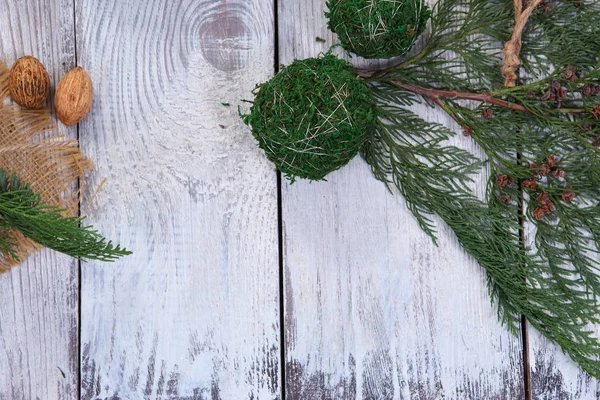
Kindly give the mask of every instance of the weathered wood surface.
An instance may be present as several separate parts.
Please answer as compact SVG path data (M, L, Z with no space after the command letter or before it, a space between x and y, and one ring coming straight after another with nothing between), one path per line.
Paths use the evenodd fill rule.
M236 113L240 98L248 98L256 82L272 75L274 63L273 3L269 0L93 1L77 0L76 5L78 63L88 71L95 84L95 103L91 114L80 126L81 143L86 153L96 161L97 167L86 183L90 194L105 176L109 180L87 213L92 224L136 253L112 265L88 263L82 267L81 399L111 398L132 399L274 399L280 393L277 198L276 172L260 152Z
M78 321L78 264L69 258L44 249L20 266L0 276L0 400L62 399L77 399L79 373L78 350L79 336ZM58 82L63 73L75 65L75 58L72 4L70 0L40 0L12 1L2 0L0 4L0 58L9 65L22 55L34 55L44 63L54 84ZM61 133L71 137L76 137L76 128L66 129L60 126Z
M523 399L522 349L520 339L509 335L497 320L496 311L490 304L483 272L477 264L463 253L450 232L441 225L438 247L421 231L400 197L388 194L383 184L374 179L367 165L361 160L355 160L347 167L333 174L323 183L297 183L283 186L283 219L284 223L286 392L289 399ZM279 4L280 60L283 64L325 52L334 41L333 35L328 33L323 15L325 2L319 0L305 1L281 0ZM451 123L442 113L422 108L417 111L431 119L447 124ZM477 151L468 139L457 137L457 144ZM483 178L475 189L481 194L486 190ZM317 42L316 37L327 38L327 43Z
M276 175L237 116L239 98L248 98L255 83L272 75L274 51L273 4L272 0L131 1L7 0L0 2L0 58L10 62L27 53L42 59L55 82L78 61L93 77L96 93L93 112L80 127L82 147L99 165L84 183L88 200L104 177L109 179L97 199L83 204L83 211L102 232L136 252L115 264L84 263L80 289L77 262L45 250L0 279L0 399L280 399L284 384L287 399L523 399L522 342L503 331L490 304L481 268L460 250L451 233L441 225L439 248L422 233L398 196L389 195L361 159L331 176L328 182L283 184L284 310L279 307ZM600 387L556 348L529 329L532 399L600 399ZM279 62L286 63L326 51L336 40L326 27L323 0L279 0ZM280 312L285 320L284 366L280 360ZM453 126L439 111L419 109L426 117ZM457 144L478 152L469 139L458 137ZM61 127L63 133L75 137L77 130ZM475 189L484 192L483 179Z
M563 354L561 350L552 344L539 333L530 328L529 337L532 390L532 399L543 400L595 400L600 399L600 383L581 370L569 357Z

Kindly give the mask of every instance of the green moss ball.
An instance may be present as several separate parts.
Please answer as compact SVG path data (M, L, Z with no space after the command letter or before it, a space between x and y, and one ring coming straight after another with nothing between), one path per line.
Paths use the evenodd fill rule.
M244 117L244 121L251 126L253 135L270 160L293 182L296 177L322 181L327 174L345 165L356 156L369 136L375 129L377 113L369 88L344 61L333 55L329 54L322 57L295 61L287 67L283 67L279 73L269 81L258 86L255 92L255 98L249 114Z
M345 49L365 58L390 58L403 55L409 51L416 39L424 30L431 13L423 0L330 0L326 3L329 10L326 14L329 29L336 33Z

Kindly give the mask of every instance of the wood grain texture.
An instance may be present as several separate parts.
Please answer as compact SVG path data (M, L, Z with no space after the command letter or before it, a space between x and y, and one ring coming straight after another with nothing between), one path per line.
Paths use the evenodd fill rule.
M241 98L249 98L256 81L266 79L273 71L273 4L270 0L94 1L76 1L78 61L89 73L95 86L95 100L91 113L80 126L82 146L98 165L86 184L90 194L105 176L109 179L96 201L89 205L88 217L102 232L134 251L134 255L109 266L90 262L82 268L82 399L280 399L280 373L277 218L277 190L275 169L261 155L250 134L236 113Z
M400 197L388 194L383 184L375 180L365 162L357 158L348 166L328 177L328 182L314 183L300 182L283 187L283 218L284 224L286 391L288 399L518 399L523 398L523 377L520 339L509 335L497 320L495 308L490 304L483 271L460 247L446 227L439 226L439 248L421 231ZM323 14L324 2L320 0L304 1L280 0L280 62L288 65L293 59L310 57L326 51L335 40L327 30ZM420 114L458 129L440 111L418 108ZM455 143L480 154L468 139L459 135ZM474 190L481 196L486 188L483 176ZM326 43L317 42L316 36L327 39Z
M76 399L78 394L78 264L67 257L45 249L29 259L23 264L0 277L0 400L62 399ZM9 65L22 55L32 55L40 59L48 71L53 85L75 64L73 20L73 5L71 0L3 0L0 4L0 58ZM76 137L76 129L67 129L61 126L59 131L68 137Z
M531 367L532 398L538 400L596 400L600 398L600 385L598 381L584 372L567 356L555 345L551 343L539 333L530 328L529 339ZM596 327L597 336L600 337L600 330Z

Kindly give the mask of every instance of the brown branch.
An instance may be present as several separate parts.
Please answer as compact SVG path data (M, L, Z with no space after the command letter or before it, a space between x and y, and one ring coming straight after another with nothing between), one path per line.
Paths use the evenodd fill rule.
M441 100L441 98L468 100L495 105L513 110L529 114L533 113L529 109L522 105L499 99L488 93L483 93L455 91L427 88L413 84L409 84L393 80L388 82L395 86L420 95L431 100L442 108L444 108L444 104ZM547 110L549 111L566 114L591 114L595 116L597 114L600 118L600 108L596 111L583 108L558 108Z
M531 113L527 108L522 105L495 98L490 93L478 93L455 91L453 91L426 88L413 84L409 84L397 81L390 81L391 84L397 87L413 92L438 103L440 98L445 98L471 100L496 105L518 111L527 113Z
M517 78L516 72L519 68L520 64L521 37L525 26L532 13L538 6L541 2L541 0L529 0L527 5L523 10L523 4L524 0L514 0L515 23L511 39L505 43L503 50L504 62L502 68L502 72L505 79L504 86L507 87L515 87Z

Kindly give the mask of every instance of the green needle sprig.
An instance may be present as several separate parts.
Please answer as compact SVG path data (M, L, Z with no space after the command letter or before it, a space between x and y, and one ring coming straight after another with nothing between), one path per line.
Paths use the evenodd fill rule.
M11 231L16 230L29 239L41 245L81 260L113 261L123 256L131 254L131 252L107 240L90 226L82 226L83 217L63 217L64 210L41 202L40 195L31 191L25 183L20 182L16 175L9 176L5 170L0 169L0 250L6 255L17 260L16 245L12 239Z
M363 129L367 135L360 151L377 179L381 180L391 192L401 194L423 230L436 241L435 215L451 228L460 244L486 270L491 298L497 306L500 320L515 334L520 330L521 315L591 375L600 379L600 344L591 327L600 322L600 19L600 0L509 1L505 0L438 0L432 10L430 28L421 49L396 61L394 65L378 70L354 70L360 80L368 85L372 99L359 99L348 91L348 97L367 107L374 105L375 120ZM392 20L380 13L386 10L398 11L404 2L419 10L424 0L370 0L371 7L353 8L341 15L348 5L363 3L358 0L329 1L333 26L347 50L352 51L374 43L357 43L358 37L339 27L371 27L370 20ZM293 127L305 120L300 101L316 93L319 100L326 92L327 82L335 81L335 72L325 67L332 62L330 55L312 60L313 72L323 87L302 89L307 93L281 91L278 98L286 105L285 116ZM283 146L290 135L282 135L276 125L270 131L254 121L269 121L270 104L255 102L249 122L255 135L268 143L270 159L279 151L285 151L285 161L301 161L302 151ZM483 159L448 143L456 131L423 118L412 110L424 103L444 111L461 127L455 130L477 143L484 155ZM507 84L503 72L505 42L515 43L515 9L532 11L520 38L521 42L515 88ZM314 126L333 120L344 101L333 107L323 107L313 122ZM482 199L472 193L473 177L488 173L487 193ZM339 154L347 150L347 142L334 140L337 128L319 138ZM307 145L320 145L311 141L315 131L309 129L296 132L295 140ZM329 150L316 155L311 165L317 167L321 178L331 171L318 166ZM358 126L350 110L335 121ZM369 39L380 31L372 30L363 35ZM295 169L307 168L303 161Z

